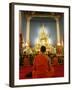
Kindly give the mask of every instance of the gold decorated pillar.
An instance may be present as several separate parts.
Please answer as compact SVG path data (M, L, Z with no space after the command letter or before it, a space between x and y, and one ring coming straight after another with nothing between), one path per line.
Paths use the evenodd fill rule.
M19 37L20 47L23 48L24 48L25 44L24 39L22 32L22 15L20 10L19 15Z
M26 19L27 19L26 30L26 43L29 47L30 41L30 21L31 17L29 16L27 16Z
M56 24L57 34L57 45L60 45L60 31L59 22L59 18L57 17L54 19L56 20Z

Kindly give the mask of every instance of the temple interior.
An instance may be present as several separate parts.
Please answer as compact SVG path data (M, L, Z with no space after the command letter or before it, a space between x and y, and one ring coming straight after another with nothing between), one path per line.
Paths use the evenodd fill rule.
M51 12L53 13L49 12L48 13L46 12L36 12L30 11L32 12L26 11L20 11L19 16L19 45L20 61L20 71L19 78L21 79L32 78L31 74L32 75L31 71L32 73L32 68L33 62L35 55L37 55L40 51L41 46L45 46L46 47L46 51L45 54L49 56L51 59L51 64L53 64L53 57L56 56L57 56L58 60L59 67L56 68L57 72L56 70L56 75L53 77L63 77L64 75L64 29L62 25L64 25L62 24L64 23L59 20L64 16L63 13L55 13ZM47 19L51 19L50 18L55 21L50 22L52 21L50 20L49 24L54 23L55 27L54 25L55 30L54 33L51 34L52 31L50 30L50 34L48 30L49 30L47 27ZM33 25L34 21L35 23L37 25L36 23L38 23L38 22L34 20L33 22L33 20L34 18L39 20L38 18L41 18L41 20L38 26L40 27L36 30L38 31L34 30L32 32L32 30L35 26ZM29 60L24 60L24 56L27 55L28 59ZM54 36L54 34L56 38L53 37L53 38L49 36ZM59 72L57 71L62 70ZM52 27L52 25L49 26ZM36 28L38 27L36 25ZM43 22L42 20L43 18ZM54 40L56 41L53 41Z

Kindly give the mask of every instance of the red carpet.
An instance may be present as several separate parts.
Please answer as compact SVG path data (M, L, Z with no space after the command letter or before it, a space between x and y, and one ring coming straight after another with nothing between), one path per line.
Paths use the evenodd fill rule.
M25 67L20 67L19 75L19 79L27 79L32 78L32 66L23 66ZM54 75L51 77L64 77L64 65L63 64L61 65L52 66L54 67Z
M19 73L19 79L25 79L30 77L27 77L28 74L32 72L32 66L23 66L25 67L21 67Z
M56 65L58 66L54 66L54 73L53 77L64 77L64 65Z

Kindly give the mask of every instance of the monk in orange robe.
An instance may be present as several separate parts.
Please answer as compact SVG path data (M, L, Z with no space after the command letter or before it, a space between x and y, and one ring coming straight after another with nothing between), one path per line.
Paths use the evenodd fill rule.
M53 61L54 73L53 77L64 77L64 64L59 64L58 61L58 57L56 56L54 56L52 61Z
M39 55L38 53L37 57L36 55L34 59L33 66L32 77L35 78L44 78L51 77L53 75L54 69L52 68L50 62L49 64L49 59L47 55L44 54L46 50L45 46L42 46L40 51L41 51Z

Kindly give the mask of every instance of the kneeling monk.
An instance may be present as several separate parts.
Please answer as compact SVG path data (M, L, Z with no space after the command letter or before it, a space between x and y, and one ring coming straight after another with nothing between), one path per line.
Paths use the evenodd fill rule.
M37 57L36 55L34 59L33 66L32 77L35 78L42 78L51 77L53 74L54 70L50 63L49 62L49 58L46 54L45 56L46 49L45 46L42 46L40 50L41 51L39 55L38 53Z

